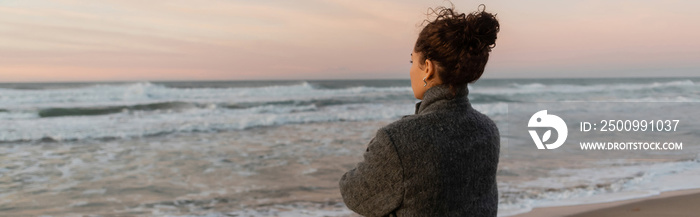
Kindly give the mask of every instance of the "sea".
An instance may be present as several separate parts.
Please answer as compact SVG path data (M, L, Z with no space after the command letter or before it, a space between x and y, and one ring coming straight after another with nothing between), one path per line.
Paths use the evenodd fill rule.
M361 160L367 144L379 128L414 112L416 102L408 79L397 80L176 81L100 82L76 83L0 83L0 216L357 216L344 205L338 189L338 179ZM499 216L516 215L540 207L597 203L651 196L668 191L700 188L700 105L700 77L674 78L482 79L468 86L471 105L495 121L501 133L501 154L497 177L499 190ZM513 123L520 109L533 104L566 103L549 111L576 115L605 107L608 116L626 120L679 120L678 130L637 138L682 141L683 149L659 152L626 150L574 152L538 149L523 127ZM624 137L627 132L619 130L610 134L584 134L579 122L569 124L570 130L584 136L571 136L567 147L576 147L584 138ZM591 124L602 121L588 114Z

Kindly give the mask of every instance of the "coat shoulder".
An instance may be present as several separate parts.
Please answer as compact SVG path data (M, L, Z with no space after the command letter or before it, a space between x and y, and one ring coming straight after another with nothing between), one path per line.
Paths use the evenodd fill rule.
M393 122L379 129L385 132L390 136L416 130L420 127L421 123L425 122L421 116L422 115L406 115L400 119Z

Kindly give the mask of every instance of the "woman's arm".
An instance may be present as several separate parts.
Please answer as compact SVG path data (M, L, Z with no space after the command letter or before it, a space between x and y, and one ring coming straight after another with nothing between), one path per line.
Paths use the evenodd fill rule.
M370 142L364 156L364 161L359 163L356 167L344 174L340 181L340 190L345 204L352 210L364 216L385 216L400 206L403 198L403 169L395 147L387 133L380 129L375 136Z

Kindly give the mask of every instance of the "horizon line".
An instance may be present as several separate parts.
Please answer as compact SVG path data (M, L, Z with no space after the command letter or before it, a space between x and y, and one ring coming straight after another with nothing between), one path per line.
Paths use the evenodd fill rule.
M204 79L200 80L196 79L185 79L161 80L157 79L125 80L96 80L74 81L0 81L0 84L18 84L23 83L27 84L34 83L106 83L119 83L142 82L218 82L233 82L256 81L262 82L267 81L343 81L341 80L350 81L361 81L384 80L410 80L410 78L382 78L368 79L346 78L341 78L331 79L327 78L313 79L266 79L218 79L214 80L208 79ZM519 80L541 79L545 80L550 79L608 79L643 78L647 79L656 78L662 79L677 78L700 78L700 75L696 76L638 76L632 77L628 76L594 77L508 77L486 78L481 78L478 80L504 80L508 79Z

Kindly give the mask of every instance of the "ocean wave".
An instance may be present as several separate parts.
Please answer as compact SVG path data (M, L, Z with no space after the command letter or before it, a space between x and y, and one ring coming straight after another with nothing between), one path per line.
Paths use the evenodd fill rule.
M517 88L525 89L529 89L544 88L548 86L540 83L534 83L522 84L514 83L510 85Z
M123 106L98 107L80 108L81 107L73 108L52 108L42 109L38 111L38 116L43 118L50 117L73 116L88 116L112 114L116 113L134 111L148 111L159 110L178 109L191 108L197 106L194 104L183 102L161 102L159 103L143 104L139 105Z
M487 103L508 102L520 102L524 101L522 99L518 100L517 99L510 96L493 94L484 94L474 93L469 95L469 99L471 103Z
M681 80L668 82L658 83L660 82L655 82L650 85L653 87L658 87L677 86L692 86L696 85L695 82L685 79L687 80Z
M216 104L200 105L178 102L173 102L106 108L55 108L43 110L38 114L26 112L9 112L15 116L4 117L0 112L0 118L6 125L0 125L0 143L37 141L41 142L70 141L93 139L103 140L122 139L164 135L175 133L228 131L233 130L244 130L256 127L261 127L324 122L387 120L397 119L405 115L413 114L415 107L413 102L380 104L381 103L355 103L328 101L312 101L303 103L283 102L276 104L264 104L255 106L230 108ZM487 115L494 116L508 114L508 107L507 103L490 103L486 104L473 104L474 108Z
M622 99L618 101L625 102L700 102L700 96L693 97L687 96L655 96L653 97L645 97L633 99Z
M137 83L115 84L99 84L86 87L67 89L35 90L0 90L0 108L8 110L45 108L103 107L115 107L132 104L147 104L168 101L177 101L202 104L211 103L219 104L224 103L249 103L279 101L300 101L312 99L364 96L369 98L400 94L408 95L411 89L407 87L366 87L362 86L338 89L322 89L316 88L308 82L303 82L287 85L278 85L254 87L206 88L174 88L159 84L154 84L150 82L139 82Z
M499 115L507 115L509 111L507 103L499 102L495 102L497 103L478 103L472 104L473 108L480 112L484 114L492 117L492 118Z
M303 111L309 111L324 107L348 104L373 103L382 103L383 97L371 99L352 97L338 98L299 100L272 101L254 102L230 103L197 103L176 101L170 102L156 102L143 104L129 105L100 106L82 107L56 107L37 109L11 111L4 109L0 109L0 113L4 113L4 115L0 115L0 120L6 119L35 118L47 118L69 116L92 116L151 111L181 112L188 109L202 109L206 110L215 109L222 109L241 110L252 113L283 113ZM37 115L29 115L34 112Z
M211 106L194 109L188 109L177 112L164 111L145 114L138 112L121 112L108 115L86 116L71 116L65 113L60 113L50 118L37 118L23 119L11 118L3 120L4 124L0 126L0 143L14 142L51 141L71 141L89 139L123 139L162 135L174 133L201 132L211 132L235 130L243 130L255 127L273 126L322 122L381 120L395 119L404 115L412 114L414 108L413 104L364 104L349 104L331 105L319 108L312 104L308 105L268 105L239 109L229 109ZM169 104L153 106L164 106Z
M600 84L585 85L583 84L544 84L539 82L533 83L512 83L506 87L502 86L489 87L487 86L471 86L469 90L473 93L492 95L519 95L545 93L578 93L624 91L629 91L650 89L681 88L695 88L699 87L692 81L687 79L674 81L664 82L638 83Z
M396 96L389 95L389 96L360 97L350 96L341 97L323 98L301 99L293 100L271 101L236 102L234 103L224 103L220 105L226 108L231 109L244 109L263 106L282 106L286 105L301 106L307 106L312 105L318 107L323 107L328 106L348 104L371 103L383 103L394 100L411 101L412 99L405 97L402 99L396 99Z

